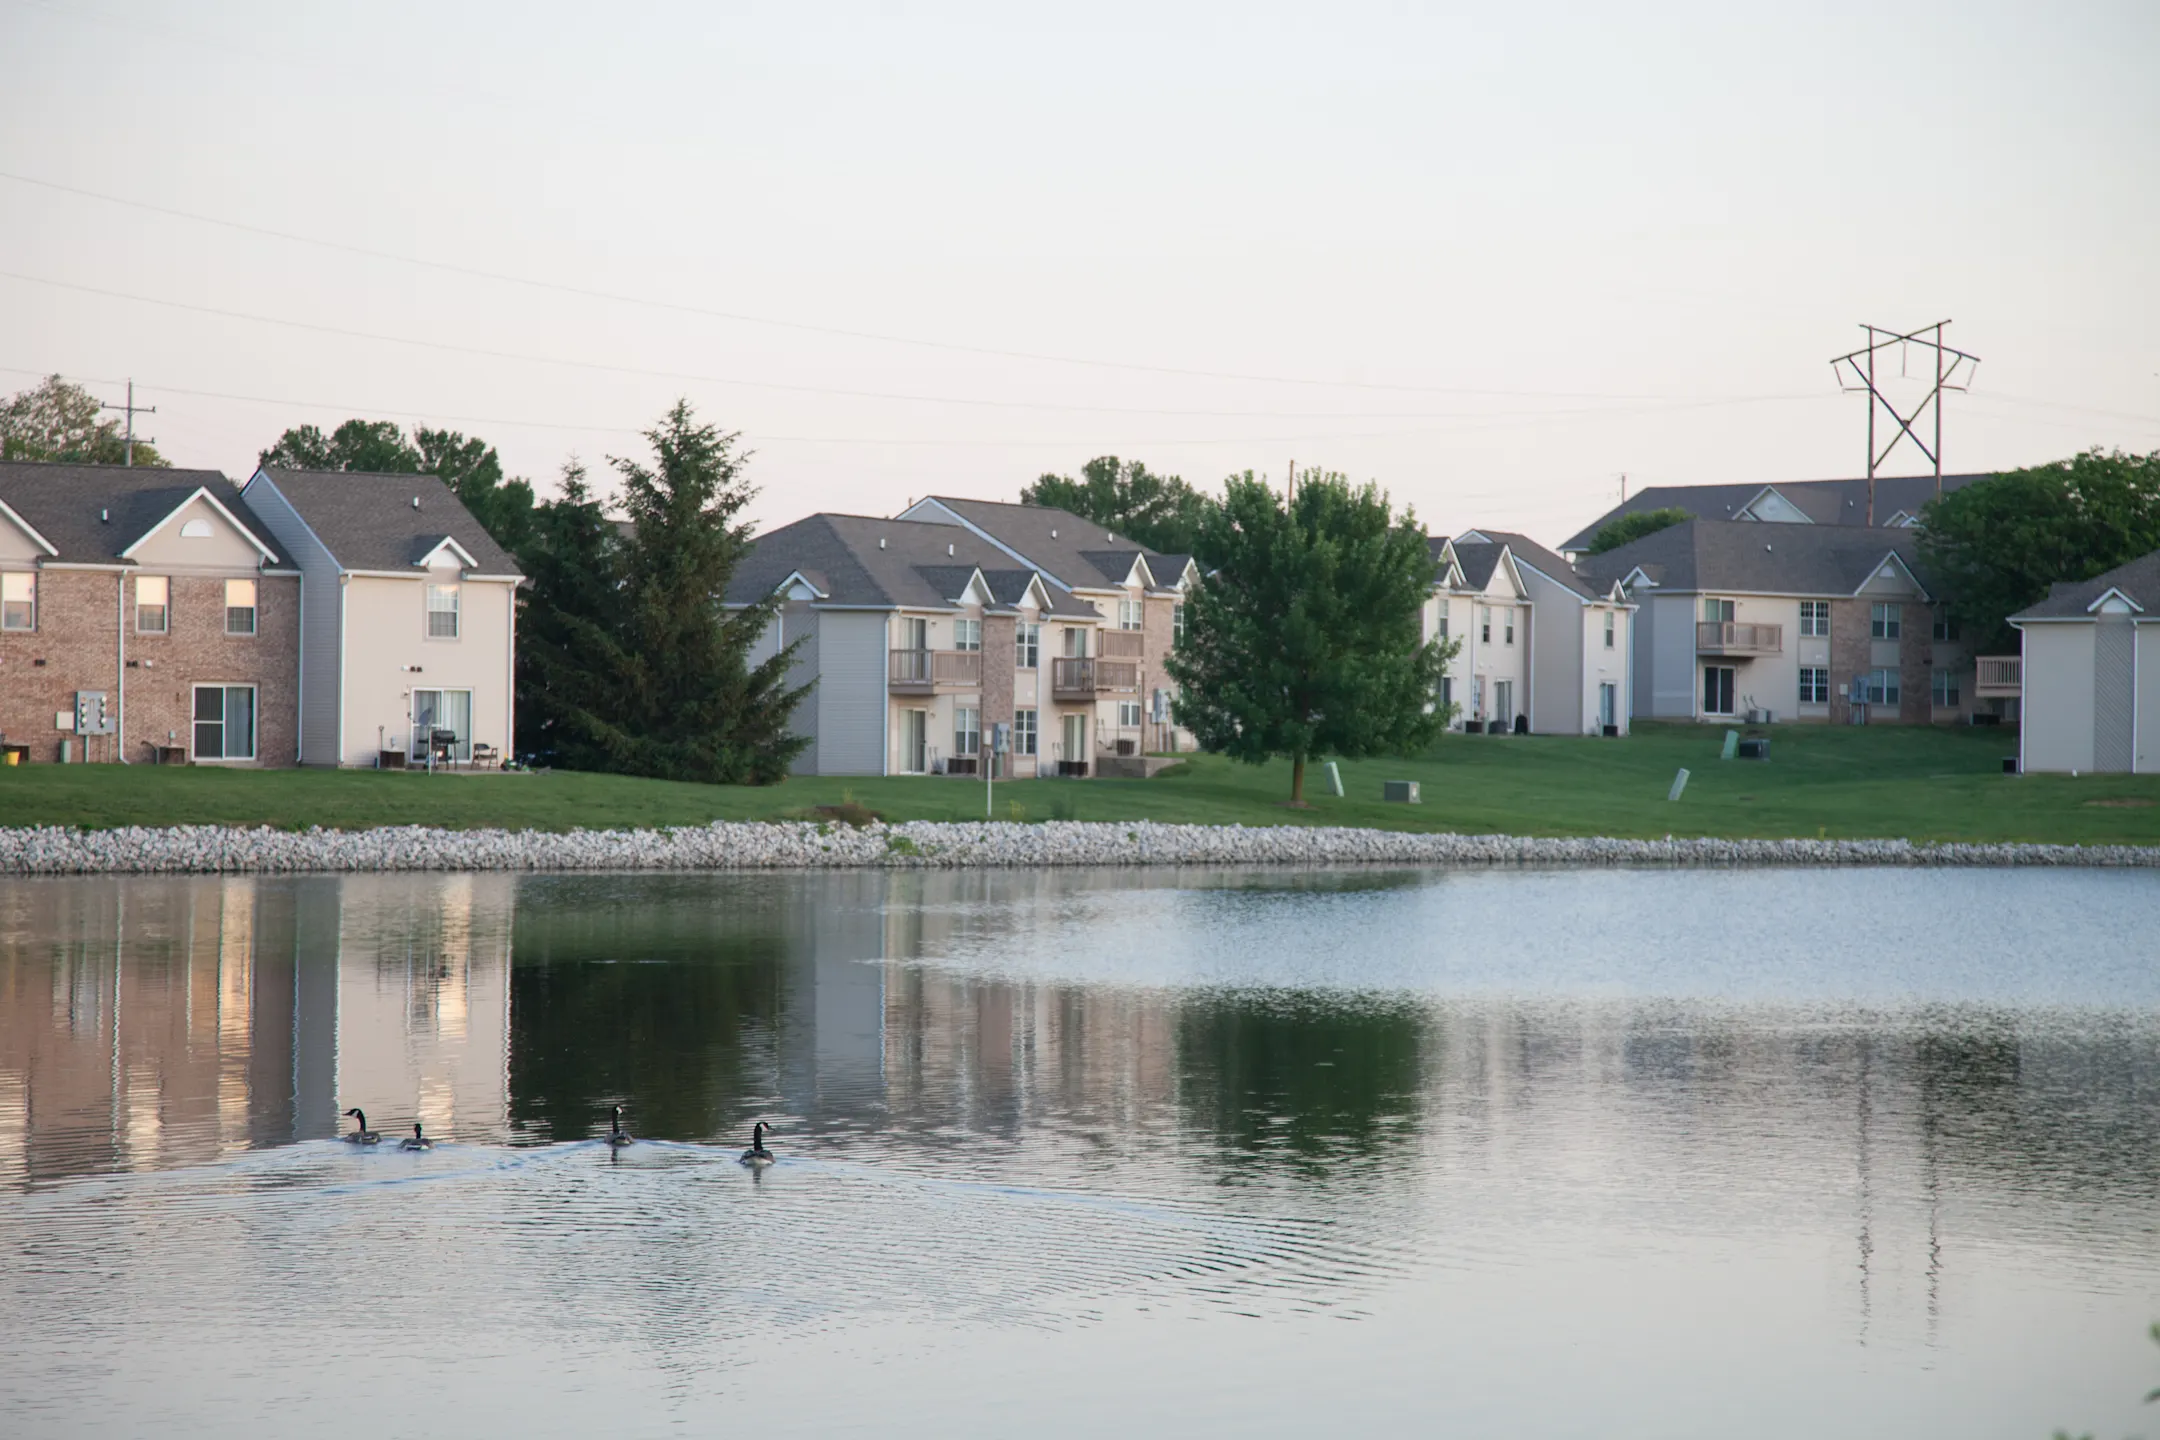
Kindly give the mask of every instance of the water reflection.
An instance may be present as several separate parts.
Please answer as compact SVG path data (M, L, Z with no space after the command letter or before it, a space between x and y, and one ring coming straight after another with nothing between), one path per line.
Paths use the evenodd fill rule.
M1698 1309L1761 1300L1728 1274L1737 1257L1777 1256L1818 1280L1805 1339L1985 1364L1974 1335L2028 1311L2059 1327L2160 1286L2160 978L2119 944L2125 917L2152 913L2146 876L1988 876L1991 901L2021 918L1931 957L1934 919L1971 899L1968 876L1839 877L1881 917L1876 949L1848 956L1759 920L1815 903L1816 876L1602 876L919 874L799 876L446 876L0 882L0 1219L21 1221L12 1261L48 1278L0 1303L11 1329L214 1308L234 1332L333 1324L291 1305L323 1283L390 1329L450 1341L455 1324L380 1273L323 1257L324 1227L337 1226L339 1257L419 1244L445 1283L473 1287L497 1323L552 1336L598 1315L686 1385L775 1326L831 1335L902 1319L1051 1331L1100 1322L1118 1302L1280 1317L1508 1303L1500 1286L1584 1279L1624 1255ZM323 1144L351 1104L388 1134L419 1120L451 1144L408 1172ZM760 1117L790 1164L756 1180L723 1163ZM588 1140L618 1101L646 1141L610 1167ZM213 1245L182 1219L214 1212L242 1226ZM744 1265L743 1256L786 1256L785 1284Z

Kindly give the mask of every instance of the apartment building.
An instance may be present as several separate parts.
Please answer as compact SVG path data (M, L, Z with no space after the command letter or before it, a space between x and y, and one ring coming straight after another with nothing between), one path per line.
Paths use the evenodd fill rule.
M1630 651L1634 607L1615 584L1599 590L1561 556L1517 532L1478 528L1455 538L1459 547L1497 546L1504 549L1527 608L1528 645L1522 708L1530 732L1548 734L1626 734L1629 711Z
M1439 572L1421 618L1421 641L1459 639L1460 647L1441 682L1440 701L1458 707L1451 729L1512 731L1518 716L1527 717L1530 665L1530 605L1528 588L1505 544L1481 540L1454 541L1440 536L1428 539Z
M70 464L0 463L0 742L32 762L73 760L290 765L297 756L297 668L301 577L272 545L273 536L229 480L219 472Z
M1932 475L1792 481L1772 484L1752 482L1643 488L1581 529L1558 547L1564 554L1583 558L1601 528L1630 514L1677 508L1696 519L1779 524L1900 528L1912 525L1930 499L1994 477L1990 474L1958 474L1937 478Z
M960 528L998 549L1010 564L1032 569L1101 615L1100 658L1137 666L1138 690L1107 697L1093 723L1101 749L1107 757L1194 748L1194 737L1169 719L1177 687L1162 662L1182 634L1184 596L1200 574L1191 556L1153 552L1095 522L1061 509L939 496L913 502L899 518Z
M760 536L738 566L723 601L736 609L779 594L783 606L760 641L753 662L797 643L791 683L815 685L795 714L794 725L811 743L794 764L796 773L836 775L979 774L992 725L1010 725L1011 749L1001 773L1015 777L1093 774L1102 718L1110 706L1136 702L1142 692L1139 661L1104 654L1101 612L983 538L954 524L819 513Z
M1914 531L1907 528L1690 520L1578 563L1577 572L1595 588L1616 586L1637 608L1633 625L1632 700L1636 716L1721 721L1748 717L1861 723L1922 723L1963 719L1974 711L1972 657L1923 580Z
M2021 638L2022 704L2019 768L2033 772L2160 773L2160 551L2081 582L2055 584L2044 599L2009 619Z

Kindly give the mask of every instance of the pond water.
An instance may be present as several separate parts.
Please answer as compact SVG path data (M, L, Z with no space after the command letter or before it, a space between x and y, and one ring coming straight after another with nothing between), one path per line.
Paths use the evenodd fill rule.
M8 1436L713 1433L983 1435L1410 1433L1637 1436L2019 1436L2160 1429L2160 1356L2145 1329L2160 1313L2160 875L2065 872L1189 872L58 880L0 882L0 1407ZM440 1144L418 1155L336 1140L353 1105L390 1139L419 1119ZM734 1161L760 1118L780 1162L759 1173ZM639 1142L618 1153L598 1141L617 1102Z

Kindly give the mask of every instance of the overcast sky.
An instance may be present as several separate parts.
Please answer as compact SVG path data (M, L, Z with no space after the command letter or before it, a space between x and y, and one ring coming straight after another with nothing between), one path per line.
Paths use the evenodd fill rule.
M1827 360L1861 342L1860 321L1908 329L1949 317L1952 342L1983 357L1975 389L1948 407L1946 468L2006 468L2097 445L2160 449L2160 5L1366 6L440 5L0 0L0 392L54 370L159 407L143 427L175 462L243 474L285 426L361 415L450 425L498 444L510 469L547 483L573 451L599 470L680 395L752 446L765 525L823 508L889 514L926 492L1009 498L1036 475L1114 452L1210 486L1232 471L1318 464L1379 481L1437 532L1490 524L1557 541L1635 485L1861 474L1865 402L1838 392ZM1888 469L1927 468L1909 448Z

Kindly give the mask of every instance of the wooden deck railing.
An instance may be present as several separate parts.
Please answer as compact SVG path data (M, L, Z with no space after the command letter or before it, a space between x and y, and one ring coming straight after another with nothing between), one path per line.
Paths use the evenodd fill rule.
M889 652L889 686L895 690L930 691L941 687L958 688L980 687L982 680L982 655L980 651L933 650L926 649L897 649Z
M1975 695L1979 698L2005 698L2022 696L2022 656L1981 656L1976 658L1976 672Z
M1764 655L1781 653L1782 648L1782 625L1727 621L1698 622L1697 653L1720 655Z
M1052 662L1052 688L1054 696L1068 698L1085 698L1104 693L1137 693L1139 688L1138 665L1134 662L1087 657L1083 658L1059 658Z

